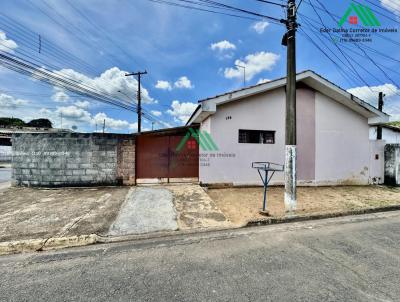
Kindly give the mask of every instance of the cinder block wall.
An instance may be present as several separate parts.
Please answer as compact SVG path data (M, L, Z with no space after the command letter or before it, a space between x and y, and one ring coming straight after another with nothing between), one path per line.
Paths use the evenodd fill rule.
M12 163L12 176L14 185L37 186L45 186L49 187L62 186L128 185L133 185L135 181L135 135L108 134L60 133L52 133L50 134L17 134L13 136L12 141L13 158Z

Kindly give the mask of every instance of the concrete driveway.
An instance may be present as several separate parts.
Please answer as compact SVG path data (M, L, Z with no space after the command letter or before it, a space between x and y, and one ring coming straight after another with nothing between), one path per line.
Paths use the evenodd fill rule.
M162 187L138 187L134 188L131 188L122 206L116 219L112 225L108 234L109 236L113 236L133 234L139 234L162 231L173 231L178 229L177 216L174 206L172 193L168 190Z
M177 184L173 185L144 186L131 188L116 220L111 227L108 235L113 236L133 234L141 234L153 232L196 229L219 228L225 228L232 225L226 218L213 201L199 185L191 184Z

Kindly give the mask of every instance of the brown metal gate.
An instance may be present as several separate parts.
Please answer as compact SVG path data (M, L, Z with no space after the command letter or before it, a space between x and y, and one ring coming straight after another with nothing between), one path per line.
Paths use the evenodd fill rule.
M181 128L145 133L138 136L136 142L136 179L164 179L168 181L172 178L176 179L183 178L198 178L199 174L199 145L191 138L180 151L176 148L185 136L188 130L185 126Z

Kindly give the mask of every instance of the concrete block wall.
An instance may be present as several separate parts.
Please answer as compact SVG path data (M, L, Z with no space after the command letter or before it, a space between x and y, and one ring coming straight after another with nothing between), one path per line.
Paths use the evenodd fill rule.
M386 185L395 186L400 186L400 144L387 144L385 147L385 183Z
M107 134L61 133L49 133L47 134L17 134L13 136L12 141L13 158L12 163L12 176L14 185L39 186L53 187L58 186L80 186L111 185L134 184L135 174L135 137L131 135Z

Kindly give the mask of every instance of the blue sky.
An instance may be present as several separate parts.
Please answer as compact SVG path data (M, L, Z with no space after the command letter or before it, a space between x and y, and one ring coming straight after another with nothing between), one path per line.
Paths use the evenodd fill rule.
M248 20L163 5L145 0L85 0L3 0L0 4L0 50L20 56L27 55L45 64L48 68L127 100L127 95L134 97L137 84L134 78L124 78L124 71L148 70L149 74L143 77L144 99L144 109L152 114L161 122L154 124L155 128L182 125L193 110L197 100L243 87L242 70L235 67L235 63L245 65L247 73L247 86L284 76L286 71L286 48L280 44L285 28L265 20ZM13 116L27 120L40 117L50 118L56 127L68 127L77 126L78 131L96 131L106 119L106 132L135 132L137 119L135 113L85 98L0 67L0 116ZM327 58L299 32L297 47L297 71L311 69L376 106L377 92L383 90L387 96L387 111L394 115L394 119L400 114L399 61L400 33L385 33L383 38L374 35L372 42L365 43L369 48L366 53L385 71L386 75L365 56L359 56L344 47L349 47L357 52L362 51L350 43L338 42L338 46L347 55L361 77L349 74L344 77L334 64ZM342 69L347 69L349 64L333 44L328 44L342 62L329 52L321 41L326 41L327 34L316 33L313 37L309 26L302 20L304 15L320 23L318 16L312 8L309 1L319 8L318 0L304 0L299 10L301 26ZM399 28L400 0L370 0L362 3L386 16L375 13L384 28ZM284 18L284 12L282 8L252 0L219 0L217 1L279 18ZM326 8L334 14L342 17L351 1L323 1ZM338 26L321 8L318 12L327 28ZM78 59L72 60L54 49L53 44ZM41 53L38 53L39 33L42 40ZM151 129L151 123L145 120L144 129ZM315 23L317 31L323 26Z

